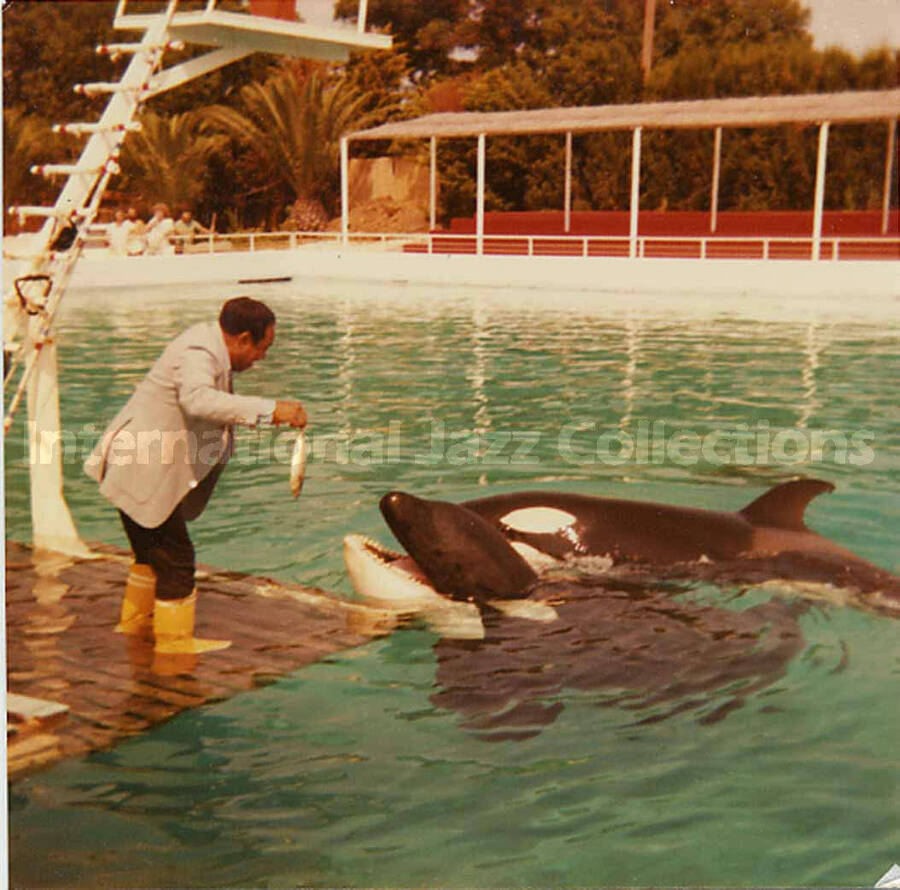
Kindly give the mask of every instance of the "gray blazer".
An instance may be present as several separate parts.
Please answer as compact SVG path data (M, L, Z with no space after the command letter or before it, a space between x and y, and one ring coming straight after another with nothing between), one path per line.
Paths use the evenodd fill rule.
M254 425L271 419L275 400L237 395L232 393L230 359L218 322L196 324L172 341L136 388L130 399L110 424L84 466L85 472L100 484L100 493L141 526L154 529L163 523L183 500L186 519L194 519L202 512L233 449L232 424Z

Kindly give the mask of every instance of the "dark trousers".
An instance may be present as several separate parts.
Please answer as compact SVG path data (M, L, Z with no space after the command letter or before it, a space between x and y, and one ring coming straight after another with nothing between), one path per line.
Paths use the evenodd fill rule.
M123 512L119 511L124 528L138 563L151 565L157 577L156 598L163 600L176 600L190 596L194 588L195 552L188 533L180 503L162 525L151 529L139 525Z

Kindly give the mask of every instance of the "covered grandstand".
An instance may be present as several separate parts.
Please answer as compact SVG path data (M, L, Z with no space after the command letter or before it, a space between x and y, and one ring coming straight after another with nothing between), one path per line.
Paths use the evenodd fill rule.
M349 157L351 141L428 139L430 144L430 221L433 234L428 252L562 254L586 256L661 256L837 259L899 257L898 216L892 205L900 90L702 100L495 112L442 113L387 124L349 134L342 141L342 234L349 236ZM718 210L723 128L769 127L785 125L818 126L818 144L814 198L810 210L751 213ZM565 136L564 205L559 212L485 213L486 139L492 136L555 134ZM642 133L644 129L714 129L715 137L710 166L710 213L640 211ZM885 158L881 211L825 212L825 187L829 132L832 125L872 122L885 121ZM572 211L572 135L615 130L632 132L630 208L610 212ZM476 206L473 218L452 220L449 232L439 235L436 231L438 139L477 139Z

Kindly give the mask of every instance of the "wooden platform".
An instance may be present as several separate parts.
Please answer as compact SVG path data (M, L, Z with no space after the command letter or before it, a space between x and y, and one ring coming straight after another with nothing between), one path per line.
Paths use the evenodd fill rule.
M6 598L8 693L29 698L10 700L7 730L9 775L13 777L40 766L114 745L120 739L138 734L184 710L225 699L258 686L337 651L356 646L391 630L390 615L339 599L317 590L200 566L198 573L197 635L234 641L230 649L198 657L180 656L153 657L152 642L114 633L130 559L128 554L103 546L100 560L74 560L58 555L36 555L22 545L6 542Z

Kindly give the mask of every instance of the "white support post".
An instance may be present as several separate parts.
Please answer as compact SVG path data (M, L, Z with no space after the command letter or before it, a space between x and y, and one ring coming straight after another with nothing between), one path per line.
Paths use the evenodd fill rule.
M887 149L885 165L881 234L887 234L891 204L892 186L895 162L897 126L897 119L888 122L888 134Z
M630 245L629 254L631 258L637 258L640 186L641 140L642 128L639 126L634 128L633 135L631 193L630 222Z
M33 530L33 544L36 549L56 551L74 556L89 556L90 552L80 539L63 494L63 449L75 446L67 441L60 422L57 347L55 341L50 340L41 347L35 358L35 365L27 386L29 460L31 468L30 502Z
M571 232L572 178L572 132L570 131L565 133L565 169L564 230L567 235Z
M430 177L429 200L429 217L430 231L434 231L436 227L437 184L437 137L433 136L430 139Z
M340 141L341 194L341 235L342 245L346 247L348 242L349 230L349 141L347 137L342 137Z
M827 149L830 121L823 121L820 126L819 135L815 189L812 249L812 260L820 259L821 244L824 208L825 178L827 159Z
M476 251L478 255L482 255L484 251L484 220L485 184L486 137L484 133L480 133L478 137L477 152L477 194L476 217Z
M717 229L718 206L720 182L722 139L722 127L720 126L715 129L712 183L711 194L711 206L710 229L711 233L715 233Z
M358 17L357 28L359 33L364 33L366 28L367 10L367 0L359 0Z

